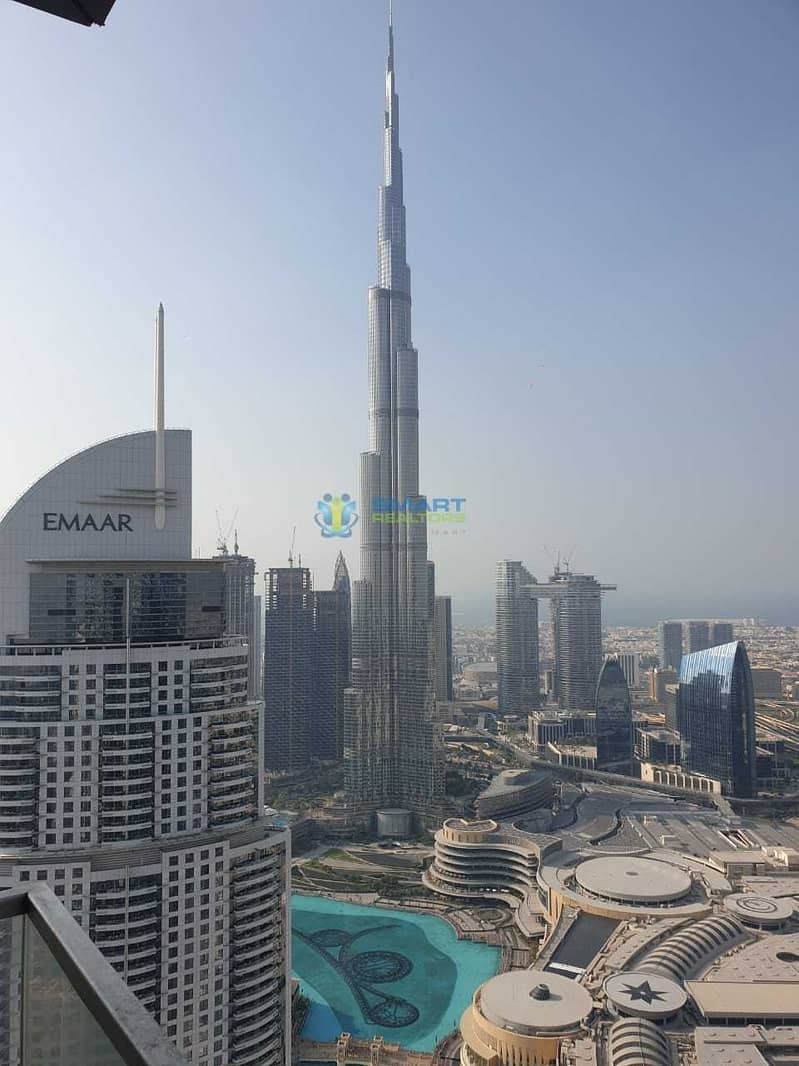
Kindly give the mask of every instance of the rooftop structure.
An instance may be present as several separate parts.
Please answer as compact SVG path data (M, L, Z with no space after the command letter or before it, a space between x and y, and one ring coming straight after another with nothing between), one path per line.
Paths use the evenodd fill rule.
M745 925L760 929L782 928L794 914L794 903L789 899L782 899L758 895L751 892L732 893L724 898L724 907Z
M704 1020L712 1024L784 1026L799 1026L799 987L796 983L774 982L752 982L688 981L685 986L696 1008Z
M671 1066L672 1057L667 1039L654 1023L644 1018L618 1020L608 1031L608 1066Z
M695 1050L698 1066L728 1066L733 1062L738 1066L768 1066L775 1062L794 1062L799 1054L799 1026L781 1026L777 1028L769 1028L759 1025L748 1025L744 1027L724 1026L720 1028L698 1027L695 1031Z
M591 996L576 982L562 976L530 970L517 970L496 976L483 984L475 993L472 1004L463 1014L459 1025L463 1041L461 1052L461 1066L477 1066L484 1063L495 1063L502 1066L546 1066L557 1058L558 1049L563 1038L580 1030L591 1014L594 1006Z
M533 971L519 970L498 975L487 982L480 989L479 1008L483 1018L497 1026L515 1033L533 1036L540 1033L560 1033L571 1030L587 1018L593 1007L590 995L577 983L555 975L543 976Z
M649 1019L660 1024L673 1018L687 1003L687 994L679 983L664 976L654 977L651 973L643 971L623 971L608 978L604 984L604 992L613 1011L618 1014Z
M577 883L587 892L597 897L617 902L660 903L681 899L691 891L691 878L683 871L671 865L646 858L619 856L610 856L585 861L578 866L575 873Z

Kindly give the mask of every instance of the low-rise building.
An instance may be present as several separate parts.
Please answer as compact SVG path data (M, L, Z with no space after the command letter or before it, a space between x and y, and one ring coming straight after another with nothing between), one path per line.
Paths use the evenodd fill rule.
M505 770L496 776L485 790L478 795L475 801L475 812L480 819L491 818L499 820L514 818L540 808L550 806L554 795L554 785L551 773L545 770Z
M635 730L635 756L637 761L665 765L675 765L679 763L680 755L680 736L675 730L652 728L647 729L639 726Z
M722 794L722 783L718 780L706 776L699 773L686 771L678 765L659 765L643 761L640 765L641 780L656 784L667 785L692 791L718 794Z
M760 699L775 698L782 698L782 686L783 676L780 670L762 666L752 666L751 671L755 698Z
M461 1066L549 1066L557 1060L562 1039L581 1032L594 1010L593 998L580 984L563 976L532 970L516 970L495 976L478 988L470 1005L461 1018L460 1029L463 1040L460 1056Z

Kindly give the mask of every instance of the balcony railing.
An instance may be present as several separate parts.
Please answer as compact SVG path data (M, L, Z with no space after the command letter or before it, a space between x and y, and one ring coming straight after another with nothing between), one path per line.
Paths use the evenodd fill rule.
M156 1022L47 886L39 883L25 892L0 892L0 943L14 950L0 952L0 985L11 991L7 1005L9 1013L9 1066L32 1066L43 1061L74 1066L187 1066L178 1050L164 1038Z

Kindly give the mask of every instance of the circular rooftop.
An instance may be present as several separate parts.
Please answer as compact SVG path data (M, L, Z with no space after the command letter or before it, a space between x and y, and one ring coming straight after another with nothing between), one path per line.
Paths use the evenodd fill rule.
M792 901L787 898L775 898L748 893L733 893L726 896L723 901L724 907L745 924L755 924L759 926L778 926L789 920L794 910Z
M661 1020L676 1014L687 1002L687 994L680 984L668 977L640 971L628 971L612 975L604 982L604 989L610 1003L622 1014L656 1020Z
M504 973L491 979L481 987L479 1011L486 1020L504 1029L524 1035L570 1031L587 1018L593 1007L592 998L586 990L574 980L543 971L519 970Z
M660 903L680 899L690 892L692 883L689 875L681 869L661 861L645 858L617 856L610 856L586 860L576 867L576 879L579 886L593 895L610 900L647 904Z

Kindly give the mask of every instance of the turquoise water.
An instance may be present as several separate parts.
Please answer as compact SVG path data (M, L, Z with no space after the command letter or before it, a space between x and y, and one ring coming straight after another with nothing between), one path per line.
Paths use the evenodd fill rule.
M428 915L340 902L325 898L292 895L292 969L311 1005L301 1036L308 1039L331 1042L344 1030L362 1038L378 1034L409 1049L428 1051L456 1024L478 985L497 972L501 951L496 947L460 940L447 921Z

